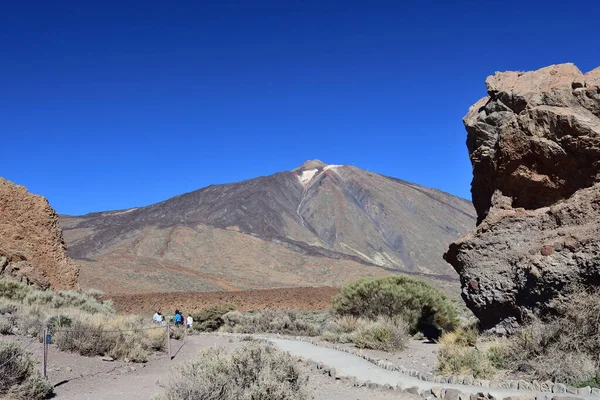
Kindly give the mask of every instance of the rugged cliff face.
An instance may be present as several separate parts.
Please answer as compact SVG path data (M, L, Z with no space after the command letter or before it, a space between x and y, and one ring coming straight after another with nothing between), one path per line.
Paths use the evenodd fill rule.
M559 295L567 295L574 284L599 284L600 278L600 67L584 75L572 64L561 64L526 73L514 72L497 73L486 80L488 95L472 106L463 121L468 133L467 144L473 168L472 195L478 218L477 228L451 245L444 257L460 273L463 298L487 329L510 330L535 311L542 315L552 310L552 300Z
M62 233L59 227L58 215L50 206L45 198L29 193L26 188L14 184L0 177L0 275L9 276L25 282L34 284L44 287L52 287L58 289L71 289L77 286L79 270L75 264L67 257L65 245L62 239Z

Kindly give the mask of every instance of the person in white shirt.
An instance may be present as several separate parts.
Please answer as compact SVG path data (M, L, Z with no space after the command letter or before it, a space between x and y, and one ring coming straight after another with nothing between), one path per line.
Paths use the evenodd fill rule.
M187 328L192 328L193 324L193 319L191 315L188 315L187 320Z
M160 313L157 311L156 311L152 319L155 324L159 324L162 320Z

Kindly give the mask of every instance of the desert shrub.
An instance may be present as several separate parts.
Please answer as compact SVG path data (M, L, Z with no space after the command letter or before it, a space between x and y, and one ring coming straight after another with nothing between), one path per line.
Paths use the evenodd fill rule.
M145 336L143 332L139 331L138 332L116 333L111 334L112 343L105 354L115 359L128 359L133 362L144 363L148 361L149 352L147 344L145 342Z
M505 369L507 364L506 355L506 348L499 346L492 346L487 349L487 355L494 368L499 369Z
M27 293L21 300L25 305L36 305L45 306L50 308L61 309L69 307L77 309L92 314L98 313L111 314L116 313L111 302L98 300L94 291L91 295L86 293L75 291L64 291L38 290L30 289Z
M0 279L0 298L5 298L9 300L18 301L22 301L25 297L31 290L26 284L8 279Z
M106 355L116 342L114 333L105 332L101 327L91 326L80 321L76 321L69 330L56 332L54 336L53 341L61 351L65 351L76 352L84 356L89 356Z
M439 290L420 280L400 275L381 278L373 278L361 279L346 286L333 299L333 311L338 315L350 315L374 320L379 316L400 317L407 322L411 333L422 332L429 337L437 338L441 332L451 330L458 325L458 314L455 304Z
M103 295L104 295L102 291L95 289L89 289L84 292L86 296L87 296L95 300L96 302L101 303L103 302Z
M234 309L229 305L221 305L217 306L208 307L204 309L198 313L192 315L194 321L193 325L193 329L204 332L210 332L217 331L224 323L223 316Z
M442 335L438 341L439 344L445 345L450 344L448 345L467 346L473 347L476 345L479 332L476 327L460 327L452 331L446 332Z
M223 331L239 333L273 333L308 336L314 336L319 335L321 319L317 316L307 313L302 313L292 310L265 310L244 313L233 311L228 313L223 316Z
M68 317L69 316L62 315L58 314L60 315L54 315L47 320L46 324L48 327L50 331L71 327L73 322L72 318Z
M43 332L44 326L43 320L40 316L35 313L30 314L21 314L17 315L16 322L18 333L23 335L30 336L39 336Z
M166 335L164 329L153 329L149 330L146 330L146 336L144 339L146 342L146 347L151 350L156 351L163 351L166 347Z
M443 344L438 351L437 356L437 364L436 369L438 373L445 375L472 375L476 378L491 378L497 371L489 357L487 352L480 351L478 348L454 344Z
M131 328L127 325L132 321L136 321L137 317L130 317L131 321L126 318L115 321L113 325L100 319L86 322L75 319L69 328L57 331L54 335L53 341L61 351L75 352L84 356L109 356L115 359L128 359L133 362L146 362L151 352L164 350L166 343L165 330L161 328L155 329L142 329L138 327ZM129 329L126 331L114 332L118 329Z
M15 343L0 342L0 395L7 395L11 398L34 400L48 397L53 391L52 386L47 380L43 379L35 369L30 356L26 353Z
M170 328L170 337L176 340L183 340L186 335L186 328L182 326L175 326Z
M388 317L380 316L374 321L368 321L364 324L358 326L353 340L357 348L365 348L388 351L397 351L405 348L409 339L408 332L408 326L406 322L398 318L393 319Z
M82 292L78 291L63 291L39 290L21 283L0 279L0 306L3 311L0 316L0 332L6 331L3 322L7 317L11 324L11 332L20 335L42 338L44 326L48 326L54 337L54 341L60 350L76 352L82 355L110 355L116 358L128 358L133 361L145 361L151 352L164 350L166 340L165 329L141 329L156 326L148 324L142 317L134 316L116 315L111 301L101 301L101 292L95 291ZM124 330L127 332L107 332ZM56 312L60 308L60 314Z
M7 304L0 304L0 315L13 314L14 314L18 311L18 307L14 304L10 303L5 303Z
M301 400L308 399L303 387L305 382L300 366L289 354L280 352L270 346L251 342L235 350L230 354L226 354L222 349L214 348L208 349L202 352L198 360L177 367L175 372L166 388L166 400L174 400L210 399L215 400L243 400L247 399L266 400Z
M573 349L570 335L576 335L576 330L570 331L565 330L570 324L561 319L546 323L539 321L534 321L513 337L505 353L507 366L515 372L523 374L539 380L554 380L570 384L591 379L595 376L597 366L592 355L584 351ZM585 329L582 325L579 329ZM582 343L581 347L587 346Z
M13 324L11 320L7 316L1 315L0 316L0 335L7 335L12 334L12 328Z
M558 300L555 309L556 315L550 319L545 321L534 319L518 333L512 337L505 353L505 361L508 368L515 372L540 380L553 380L573 384L594 379L599 366L600 354L600 293L596 290L588 291L580 288L566 300Z

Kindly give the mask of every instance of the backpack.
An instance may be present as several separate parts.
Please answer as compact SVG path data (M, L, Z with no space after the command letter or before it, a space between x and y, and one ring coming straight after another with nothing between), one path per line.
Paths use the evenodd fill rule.
M180 323L182 319L182 316L180 314L176 314L174 318L174 322L176 323Z

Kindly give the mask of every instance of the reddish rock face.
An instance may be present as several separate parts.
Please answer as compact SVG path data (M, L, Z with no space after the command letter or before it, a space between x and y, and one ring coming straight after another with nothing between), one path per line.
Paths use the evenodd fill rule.
M486 80L488 95L472 106L464 119L467 134L467 144L473 168L472 197L478 216L478 228L452 244L444 257L461 275L464 299L486 328L512 329L516 323L534 313L543 314L551 308L551 300L558 294L567 295L573 282L600 283L600 67L584 75L573 64L552 65L537 71L497 73ZM478 281L477 291L469 282Z
M26 188L14 184L0 177L0 275L9 276L25 282L35 284L44 287L52 287L58 289L71 289L77 286L79 271L77 267L67 256L65 246L58 223L58 215L50 206L45 198L29 193Z
M598 181L600 170L600 93L598 87L600 80L600 67L584 75L572 64L561 64L526 73L514 72L497 73L486 80L488 95L472 106L463 121L468 133L467 144L473 167L472 197L480 222L484 219L492 205L493 193L497 191L512 199L513 206L531 209L548 206L568 197L581 188L589 187Z

